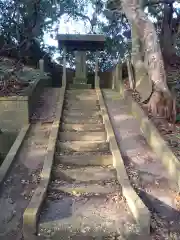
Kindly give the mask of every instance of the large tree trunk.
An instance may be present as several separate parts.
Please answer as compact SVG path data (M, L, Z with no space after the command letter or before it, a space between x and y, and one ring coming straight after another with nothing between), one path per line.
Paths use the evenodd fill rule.
M136 26L133 22L131 25L131 31L132 45L131 60L133 65L136 69L140 68L138 67L144 65L143 61L143 57L144 57L142 53L143 51L141 41L140 41ZM144 8L143 7L142 0L138 0L140 7Z
M140 3L139 5L139 0L121 0L122 7L130 23L135 25L144 50L145 64L148 74L153 83L154 88L154 92L152 95L148 105L150 110L154 114L166 115L167 118L174 120L175 116L175 106L174 101L172 98L171 93L167 85L163 59L157 35L153 23L149 20L147 16L141 8Z
M138 36L136 27L132 22L131 27L131 32L132 44L131 61L135 71L135 80L137 80L139 76L139 73L140 69L144 67L143 57L142 50L142 45L140 41L139 36Z

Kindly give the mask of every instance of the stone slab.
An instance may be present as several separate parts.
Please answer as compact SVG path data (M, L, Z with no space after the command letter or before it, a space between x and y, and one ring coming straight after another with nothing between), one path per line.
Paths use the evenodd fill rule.
M19 133L15 141L10 149L0 168L0 184L2 184L9 170L17 155L20 150L24 139L30 127L29 123L28 125L24 126Z
M25 211L23 217L23 235L25 240L29 240L34 238L37 232L37 222L39 217L39 213L43 202L46 196L47 189L50 179L52 166L53 164L55 149L56 142L58 134L59 127L63 104L65 91L65 87L60 88L60 95L59 100L57 105L56 116L55 120L52 125L52 128L48 143L47 154L45 158L43 168L41 174L41 179L38 187L35 191L32 197L30 202Z
M83 116L63 116L62 119L63 123L78 124L98 124L102 123L102 118L100 117L95 117L95 118Z
M47 82L47 81L42 79L36 81L31 85L27 89L27 91L24 91L22 96L10 96L0 97L0 114L1 116L0 121L1 129L6 131L7 130L13 132L19 132L23 126L29 124L30 118L31 114L32 116L33 109L35 105L40 93L45 86Z
M74 84L70 84L69 87L71 89L91 89L92 88L91 84L86 84L76 83L72 83Z
M105 166L112 165L113 161L112 154L100 154L98 153L93 155L85 154L77 156L69 155L71 156L64 155L60 155L56 153L55 158L56 163L62 164L73 165L85 166L89 165L100 166Z
M98 103L96 98L89 100L90 99L86 100L75 100L75 98L73 99L70 98L68 102L68 97L67 99L66 97L65 102L67 105L73 105L71 104L78 105L76 104L83 106L87 106L87 105L91 107L93 105L97 105Z
M86 195L89 194L99 196L97 195L109 194L114 192L117 190L119 190L119 188L110 183L108 184L101 185L97 183L89 183L87 184L83 182L84 183L76 183L70 184L72 183L66 183L63 185L62 186L61 182L54 182L50 184L49 188L51 192L60 192L69 194L84 195L82 194Z
M116 168L118 180L122 187L122 192L133 215L137 223L141 230L141 234L149 235L150 231L150 220L151 218L149 210L147 208L140 198L136 193L130 183L124 164L123 158L122 158L120 150L118 146L114 132L108 113L103 97L101 90L97 87L96 91L99 98L100 105L102 113L103 119L107 133L111 151L113 156L113 166Z
M81 96L87 96L87 94L93 96L97 96L96 91L95 93L94 89L82 89L84 90L78 89L70 89L68 90L67 88L66 93L66 95L70 96L68 95L72 96L76 95Z
M95 152L100 151L104 152L105 151L109 152L109 144L107 142L101 141L103 142L97 141L98 142L90 141L76 141L62 142L58 141L57 144L57 151L68 152L80 152L78 153L87 152Z
M84 132L59 132L59 140L68 141L106 141L107 137L105 132L86 132L82 131Z
M140 125L141 130L148 143L152 149L161 160L163 164L167 169L169 174L176 184L178 189L180 189L180 163L178 159L174 154L165 141L161 136L158 130L154 125L152 122L144 112L142 108L139 105L139 104L134 101L131 96L128 96L128 102L130 107L131 113L135 116L138 121Z
M104 130L104 125L102 124L80 124L78 123L76 124L62 123L60 128L62 132L63 131L76 131L74 132L81 131L100 131Z
M134 222L126 207L126 203L122 201L117 202L115 201L111 201L111 196L109 197L106 195L97 196L93 195L86 198L71 195L69 196L63 196L63 198L47 202L47 209L42 215L40 220L39 235L45 238L50 239L62 239L60 240L72 239L76 240L85 239L89 240L92 239L116 239L116 236L126 236L133 235L136 231L136 227ZM52 221L52 213L55 220ZM131 238L132 240L135 238Z
M83 110L77 109L72 109L70 110L64 110L63 113L65 116L72 116L72 117L76 116L91 117L93 118L98 116L99 118L100 114L100 111L92 109L81 109Z
M104 181L105 182L112 182L116 180L116 173L115 169L111 166L110 167L96 166L81 166L77 167L75 166L70 168L67 166L62 167L62 165L60 164L58 165L54 165L53 169L52 170L52 180L59 180L59 184L62 185L63 185L63 181L71 183L73 182L76 183L83 183L83 182L87 184L94 182L96 182L96 183Z

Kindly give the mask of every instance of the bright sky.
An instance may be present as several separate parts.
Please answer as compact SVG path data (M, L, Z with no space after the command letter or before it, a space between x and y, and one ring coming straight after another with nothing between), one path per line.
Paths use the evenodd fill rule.
M90 27L89 23L85 22L81 20L76 21L68 18L68 16L64 15L61 19L59 28L58 33L61 34L67 34L69 33L74 34L72 33L80 34L84 34L90 31ZM58 47L58 43L57 40L51 38L50 34L49 33L45 33L44 37L44 41L46 45L54 46ZM93 11L93 9L89 6L87 10L87 15L91 18ZM58 52L54 54L54 60L59 56Z
M59 28L59 32L60 34L71 33L77 33L84 34L89 30L85 24L81 21L79 21L69 20L67 23L67 19L65 16L63 19L62 17L61 23ZM57 46L57 41L51 38L50 35L51 34L45 33L44 38L45 44L53 46Z

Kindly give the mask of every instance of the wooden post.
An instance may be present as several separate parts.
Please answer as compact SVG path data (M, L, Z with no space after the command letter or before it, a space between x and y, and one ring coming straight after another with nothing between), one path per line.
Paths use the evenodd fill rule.
M42 73L44 73L44 61L45 60L41 59L39 61L39 68Z
M63 52L63 72L62 83L62 87L65 87L66 85L66 47L64 47Z

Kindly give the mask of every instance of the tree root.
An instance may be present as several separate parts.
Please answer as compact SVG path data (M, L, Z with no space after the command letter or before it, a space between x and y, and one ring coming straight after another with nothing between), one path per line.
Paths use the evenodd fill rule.
M148 111L152 113L153 116L158 116L166 118L169 121L173 123L175 123L176 119L176 98L171 96L171 95L156 91L154 91L148 103Z

